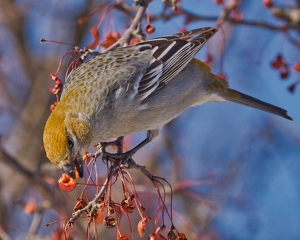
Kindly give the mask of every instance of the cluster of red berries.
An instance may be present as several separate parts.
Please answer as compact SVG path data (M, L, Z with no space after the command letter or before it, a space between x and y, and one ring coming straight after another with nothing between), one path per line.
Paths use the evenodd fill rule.
M280 75L282 79L286 79L289 75L289 69L287 64L283 58L281 54L278 54L274 61L271 63L272 67L280 72Z

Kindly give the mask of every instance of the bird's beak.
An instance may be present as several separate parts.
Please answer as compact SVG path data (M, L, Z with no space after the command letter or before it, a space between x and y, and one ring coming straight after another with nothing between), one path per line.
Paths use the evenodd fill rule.
M63 171L72 178L75 179L82 178L84 174L83 163L82 159L80 159L76 158L72 163L64 165L62 168Z

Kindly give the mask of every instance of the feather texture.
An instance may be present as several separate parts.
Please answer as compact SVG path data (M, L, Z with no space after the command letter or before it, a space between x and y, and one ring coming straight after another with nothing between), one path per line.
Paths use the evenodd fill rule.
M152 49L152 60L140 82L140 85L138 89L138 97L144 100L148 97L150 97L165 86L190 62L195 55L205 44L217 31L217 29L211 28L200 28L200 29L179 33L161 38L154 39L136 44L139 45L151 45ZM152 76L151 80L157 80L150 83L148 75L154 67L151 65L158 65L158 64L162 66L155 72L156 76ZM196 35L198 35L194 38L191 38Z

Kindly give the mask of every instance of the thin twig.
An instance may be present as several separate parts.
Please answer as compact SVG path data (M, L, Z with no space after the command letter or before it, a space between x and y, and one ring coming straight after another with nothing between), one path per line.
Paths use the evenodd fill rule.
M126 46L129 44L130 40L135 33L138 29L139 24L141 21L148 6L151 1L149 0L143 0L141 4L136 13L134 18L131 23L129 27L126 29L121 38L108 48L105 50L107 51L115 48L120 45L121 46Z
M102 187L98 193L93 200L90 201L87 205L87 206L81 209L80 209L73 213L71 218L69 218L66 224L66 228L71 227L73 226L75 221L84 213L88 213L92 214L96 212L98 210L99 200L99 199L103 197L105 193L113 175L110 171Z
M4 162L4 163L8 165L13 169L20 174L21 174L27 178L32 180L33 179L34 179L36 175L32 172L28 170L21 165L18 160L12 157L2 148L0 148L0 160Z

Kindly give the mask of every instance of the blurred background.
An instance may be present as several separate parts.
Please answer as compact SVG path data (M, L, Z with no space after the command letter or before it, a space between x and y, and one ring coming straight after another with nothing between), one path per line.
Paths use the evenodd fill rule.
M190 109L164 128L159 139L144 148L133 157L136 162L147 167L152 174L163 177L172 185L174 193L173 200L174 221L178 229L186 234L188 239L300 239L300 88L297 84L300 80L300 44L300 1L292 0L239 0L180 0L177 12L159 0L153 0L147 11L151 24L156 27L154 33L145 35L148 39L205 26L219 26L219 31L196 57L210 64L214 73L224 75L232 88L286 109L294 122L273 115L232 103L212 103ZM43 128L50 113L49 107L56 99L47 88L54 86L49 73L55 73L62 55L73 47L52 43L38 43L41 38L71 43L83 48L95 40L89 31L102 15L99 33L102 42L113 32L123 33L135 14L132 0L125 1L79 0L75 1L59 0L44 1L30 0L0 0L0 129L1 144L0 163L0 239L64 239L63 221L45 227L47 223L70 217L82 189L78 186L77 191L66 193L59 189L57 182L61 172L52 166L41 149ZM138 171L130 170L139 195L150 216L154 219L157 203L157 194L150 181ZM87 239L87 220L83 218L66 234L68 239ZM95 225L97 239L116 239L116 229L106 229L100 222ZM126 145L132 147L145 138L145 133L138 133L125 139ZM98 165L99 175L105 177L106 167L100 159ZM132 215L133 235L136 236L136 225L139 220L137 215ZM128 232L128 221L125 215L122 219L121 229ZM58 77L63 80L67 64L65 60ZM151 225L147 230L145 238L154 230ZM81 25L78 20L90 16ZM108 3L112 4L110 8L105 8ZM148 22L145 17L143 26ZM118 197L117 185L115 196Z

